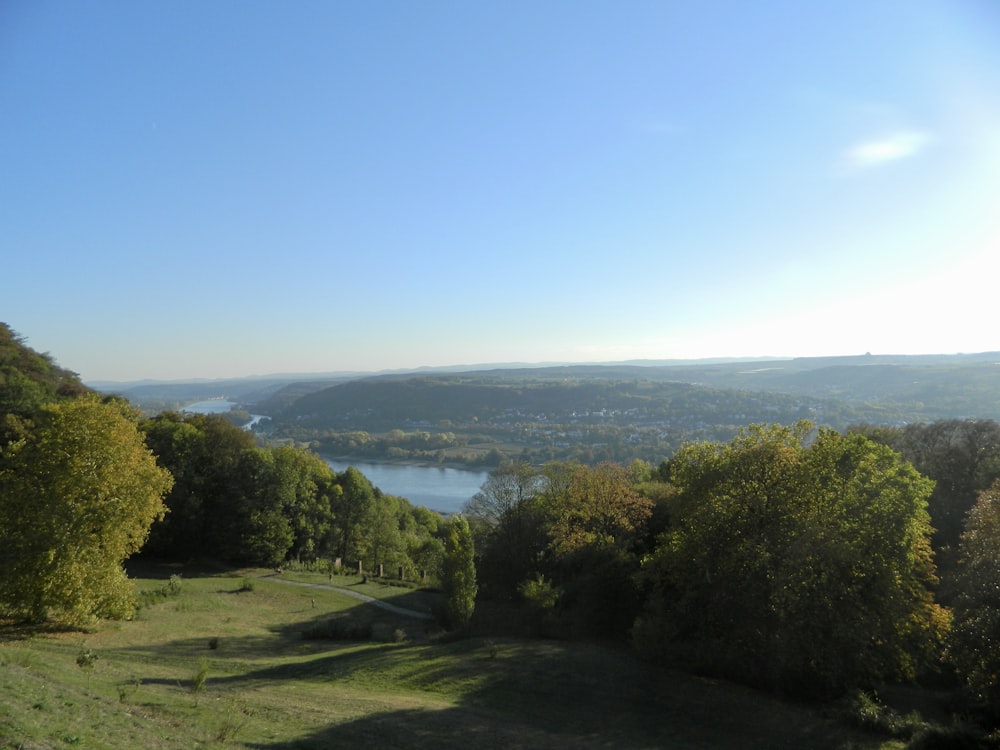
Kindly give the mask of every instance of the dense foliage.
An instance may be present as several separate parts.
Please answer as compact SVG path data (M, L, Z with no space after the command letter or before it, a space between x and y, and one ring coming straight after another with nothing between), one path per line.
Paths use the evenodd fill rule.
M421 570L435 574L440 563L437 515L422 508L415 508L404 499L383 494L353 467L337 474L317 455L294 447L258 447L251 433L234 426L224 416L164 413L143 423L148 445L175 478L175 485L166 500L170 513L153 527L146 554L179 559L205 555L236 563L278 565L289 559L310 562L323 558L356 566L360 561L365 570L385 569L415 578Z
M1000 424L991 420L950 419L926 423L916 423L900 427L853 426L850 430L887 445L900 453L922 474L934 480L936 484L928 502L934 529L933 544L943 576L947 577L954 567L959 540L967 514L976 503L977 493L990 487L1000 475Z
M933 486L892 450L856 435L847 438L825 429L806 443L812 425L804 424L794 428L753 426L729 443L688 445L671 462L671 480L679 491L672 501L670 527L645 563L643 577L651 593L636 632L646 650L665 660L796 694L826 694L897 678L913 678L920 667L932 662L947 624L946 614L933 601L934 569L929 541L931 527L925 504Z
M142 547L152 522L163 515L162 497L171 485L170 475L156 465L137 428L135 414L121 402L100 402L95 395L44 406L33 415L31 434L4 447L0 460L0 612L37 621L53 616L71 625L86 624L92 617L127 617L134 611L134 596L121 563Z
M551 464L537 470L521 463L500 466L466 508L476 533L480 579L484 597L523 603L535 627L550 634L625 635L630 629L643 654L669 663L799 695L828 695L890 679L909 678L937 661L949 616L933 599L935 579L927 501L933 485L892 449L858 435L846 436L802 422L795 427L752 425L728 443L690 443L655 474L646 466Z
M455 516L445 526L444 550L441 579L442 588L446 598L445 620L452 628L461 628L469 622L474 612L477 591L474 544L468 522L461 516Z
M576 463L553 463L539 469L523 464L504 465L493 472L481 491L465 508L475 532L481 585L486 597L507 601L526 600L545 609L537 613L540 631L623 637L639 609L634 572L639 567L639 551L654 503L636 491L631 472L611 462L592 466Z
M162 497L172 484L169 474L157 467L137 428L138 415L123 400L101 399L84 387L75 374L56 365L50 356L34 351L5 324L0 324L0 615L36 621L54 618L68 625L85 625L96 617L128 617L134 609L134 593L122 567L123 560L143 546L153 520L163 515Z
M963 678L970 704L978 711L987 713L991 721L1000 721L1000 480L982 492L967 518L961 539L958 595L954 605L955 616L950 648L950 655Z
M45 405L77 396L89 391L75 374L56 365L50 356L36 352L25 344L24 340L5 324L0 322L0 447L13 440L26 436L29 432L34 415Z

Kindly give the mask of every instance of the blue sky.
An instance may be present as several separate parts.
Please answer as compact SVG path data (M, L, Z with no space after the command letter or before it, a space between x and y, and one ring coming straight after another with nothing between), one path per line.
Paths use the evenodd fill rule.
M995 310L1000 224L1000 9L990 0L847 2L501 2L149 2L10 0L0 5L0 319L86 380L173 379L505 362L604 361L644 358L970 352L1000 350Z

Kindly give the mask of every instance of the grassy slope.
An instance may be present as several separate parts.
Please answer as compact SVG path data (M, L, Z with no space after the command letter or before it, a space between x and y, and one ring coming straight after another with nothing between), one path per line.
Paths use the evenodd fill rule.
M485 748L534 747L577 748L830 748L860 750L881 747L879 739L843 729L805 709L784 704L733 686L651 669L620 652L589 644L537 641L467 639L449 643L428 641L426 622L400 619L332 591L289 586L267 578L256 581L253 591L239 591L241 578L220 575L185 578L181 594L144 608L135 622L107 624L93 634L26 634L13 630L0 631L0 748L186 748L216 746L277 749L343 747ZM376 633L408 628L407 642L338 642L302 640L301 630L332 617L382 622ZM418 609L420 594L371 585L354 587L391 601ZM76 658L83 648L92 648L100 657L90 672L77 667ZM209 675L201 693L191 691L192 677L205 660ZM164 580L140 579L141 589L158 589Z

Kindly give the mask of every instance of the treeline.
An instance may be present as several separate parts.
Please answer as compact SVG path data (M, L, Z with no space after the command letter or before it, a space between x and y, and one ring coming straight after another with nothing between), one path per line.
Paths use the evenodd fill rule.
M344 565L362 563L367 571L381 565L395 573L402 567L406 576L414 580L420 571L436 576L441 564L442 540L440 534L441 516L425 508L413 506L406 499L382 493L353 467L337 474L317 455L296 447L258 447L252 434L233 425L225 416L165 413L141 423L147 442L160 464L174 476L174 486L165 499L169 513L153 526L143 554L179 559L210 555L228 562L256 565L278 565L288 560L310 562L340 558Z
M793 427L750 425L730 442L690 443L653 470L648 465L508 464L492 472L482 490L465 508L475 534L481 599L516 604L536 633L553 636L581 634L630 639L646 658L694 672L725 677L792 696L828 697L897 680L928 679L960 686L964 709L998 721L1000 596L1000 426L992 422L953 421L886 431L860 427L843 434L803 422ZM895 441L913 455L928 477L891 444ZM934 555L946 562L939 581Z

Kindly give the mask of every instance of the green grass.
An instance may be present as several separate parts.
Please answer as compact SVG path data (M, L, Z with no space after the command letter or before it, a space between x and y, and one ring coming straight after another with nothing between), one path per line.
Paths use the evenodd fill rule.
M179 594L152 598L133 622L109 623L94 633L40 633L9 627L0 632L0 748L271 748L516 748L805 748L849 750L901 747L837 724L808 708L789 705L741 688L654 669L619 650L582 643L473 638L448 642L434 637L430 623L395 616L332 591L286 585L265 576L254 580L253 591L241 590L246 572L185 577ZM404 642L305 640L300 633L332 618L372 624L375 634L407 630ZM421 592L383 587L382 597L401 606L412 606ZM165 577L139 579L141 589L152 591L164 586Z

